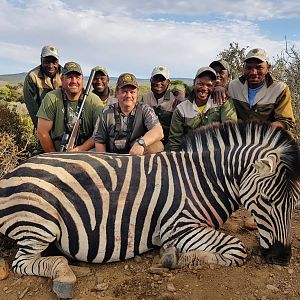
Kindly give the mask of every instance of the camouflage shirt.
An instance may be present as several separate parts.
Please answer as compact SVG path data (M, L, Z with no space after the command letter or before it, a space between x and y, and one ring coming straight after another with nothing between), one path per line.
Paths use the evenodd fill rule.
M105 144L107 152L128 153L131 146L136 140L144 135L148 131L158 124L160 123L154 111L150 106L144 103L138 102L129 116L126 116L122 113L118 103L115 103L107 106L99 116L95 128L93 135L93 138L96 143ZM125 143L118 148L116 148L116 140L123 142Z

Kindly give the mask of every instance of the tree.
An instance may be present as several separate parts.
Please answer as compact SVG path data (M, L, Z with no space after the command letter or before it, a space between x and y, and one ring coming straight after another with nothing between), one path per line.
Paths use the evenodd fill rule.
M285 50L282 51L280 55L278 55L272 68L272 75L276 78L286 83L290 88L292 96L293 102L293 108L296 120L296 127L294 131L296 137L299 138L300 130L299 118L300 116L300 105L299 107L300 99L300 54L298 50L293 46L289 47L287 40Z
M230 66L232 79L238 78L242 73L243 69L243 63L246 55L246 51L248 47L244 48L240 48L238 43L234 42L233 42L229 44L229 49L225 49L218 54L218 58L226 60Z

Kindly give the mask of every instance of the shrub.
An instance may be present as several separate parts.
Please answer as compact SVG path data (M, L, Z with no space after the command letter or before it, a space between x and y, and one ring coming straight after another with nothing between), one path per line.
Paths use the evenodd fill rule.
M33 126L31 121L28 115L24 114L24 115L18 113L19 104L17 105L10 105L5 102L0 102L0 178L5 174L11 169L18 165L21 161L28 158L34 154L34 151L37 147L37 139L33 132Z

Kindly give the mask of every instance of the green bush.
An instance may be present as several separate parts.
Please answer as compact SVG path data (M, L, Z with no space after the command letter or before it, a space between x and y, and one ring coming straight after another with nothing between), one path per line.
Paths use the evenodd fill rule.
M37 147L37 139L33 132L33 125L28 115L26 114L20 114L16 111L18 111L19 105L13 105L8 103L4 101L0 101L0 177L14 167L23 160L28 158L33 155L35 150Z

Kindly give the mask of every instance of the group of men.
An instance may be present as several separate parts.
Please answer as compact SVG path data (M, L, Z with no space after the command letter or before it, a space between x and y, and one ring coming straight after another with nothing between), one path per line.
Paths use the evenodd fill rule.
M158 66L153 69L150 79L151 90L143 95L138 102L138 83L136 77L130 73L121 74L117 81L114 95L109 87L109 76L106 69L99 66L94 68L94 76L92 82L93 89L86 98L80 119L80 127L77 142L71 151L87 151L93 149L100 152L110 152L123 154L140 155L159 152L165 150L181 150L184 136L199 127L218 122L235 122L239 120L269 121L273 126L279 126L289 130L294 124L294 117L292 107L290 90L286 84L275 80L270 73L270 63L266 53L263 49L256 48L249 51L244 61L243 74L239 79L230 80L230 67L226 61L222 60L213 61L209 66L199 68L195 75L191 93L187 96L183 85L171 86L169 70L164 66ZM83 95L83 73L79 64L75 62L68 62L62 67L59 63L58 49L54 46L44 46L41 53L41 64L27 74L24 84L24 100L38 135L41 146L44 152L60 151L63 135L71 133L81 107ZM223 95L218 102L219 95Z

